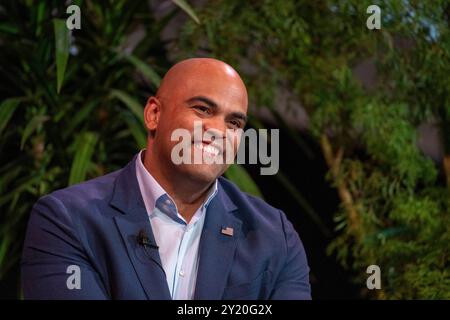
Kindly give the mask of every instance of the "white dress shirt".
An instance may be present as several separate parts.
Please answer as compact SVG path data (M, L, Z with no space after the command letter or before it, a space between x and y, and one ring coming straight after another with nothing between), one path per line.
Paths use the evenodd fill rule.
M142 157L145 150L141 150L136 161L136 173L139 186L150 221L156 243L159 247L159 253L169 289L173 300L189 300L193 299L197 275L199 257L198 253L200 238L204 223L207 207L210 202L217 193L217 179L209 191L207 199L197 210L194 214L189 223L180 215L174 201L153 177L143 164Z

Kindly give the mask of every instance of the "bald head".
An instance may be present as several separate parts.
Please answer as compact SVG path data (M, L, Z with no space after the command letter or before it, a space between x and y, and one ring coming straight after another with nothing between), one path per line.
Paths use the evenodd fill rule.
M246 108L248 103L247 91L244 83L238 73L229 65L222 61L211 58L191 58L180 62L171 67L164 77L157 92L156 96L163 99L171 95L178 94L189 91L195 90L195 86L201 86L208 90L213 89L210 87L219 87L223 90L230 88L240 94L245 101Z

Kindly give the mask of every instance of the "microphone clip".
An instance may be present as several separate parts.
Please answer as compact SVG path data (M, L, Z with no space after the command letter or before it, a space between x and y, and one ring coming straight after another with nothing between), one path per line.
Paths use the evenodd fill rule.
M148 247L151 248L155 249L159 249L159 247L151 242L144 230L140 230L137 236L137 239L138 243L146 248Z

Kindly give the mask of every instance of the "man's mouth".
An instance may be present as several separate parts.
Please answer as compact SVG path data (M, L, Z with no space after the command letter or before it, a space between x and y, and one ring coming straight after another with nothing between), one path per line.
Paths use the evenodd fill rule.
M219 155L221 152L221 150L217 147L210 143L206 143L201 141L196 141L198 142L194 142L194 148L196 148L203 151L203 153L204 153L211 157L215 157Z

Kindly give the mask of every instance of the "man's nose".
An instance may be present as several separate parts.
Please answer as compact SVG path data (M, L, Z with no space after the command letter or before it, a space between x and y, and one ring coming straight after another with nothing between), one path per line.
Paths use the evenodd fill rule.
M220 118L218 119L209 119L206 121L204 121L204 125L203 130L206 132L210 133L214 138L215 139L224 139L226 136L226 130L227 128L224 120Z

